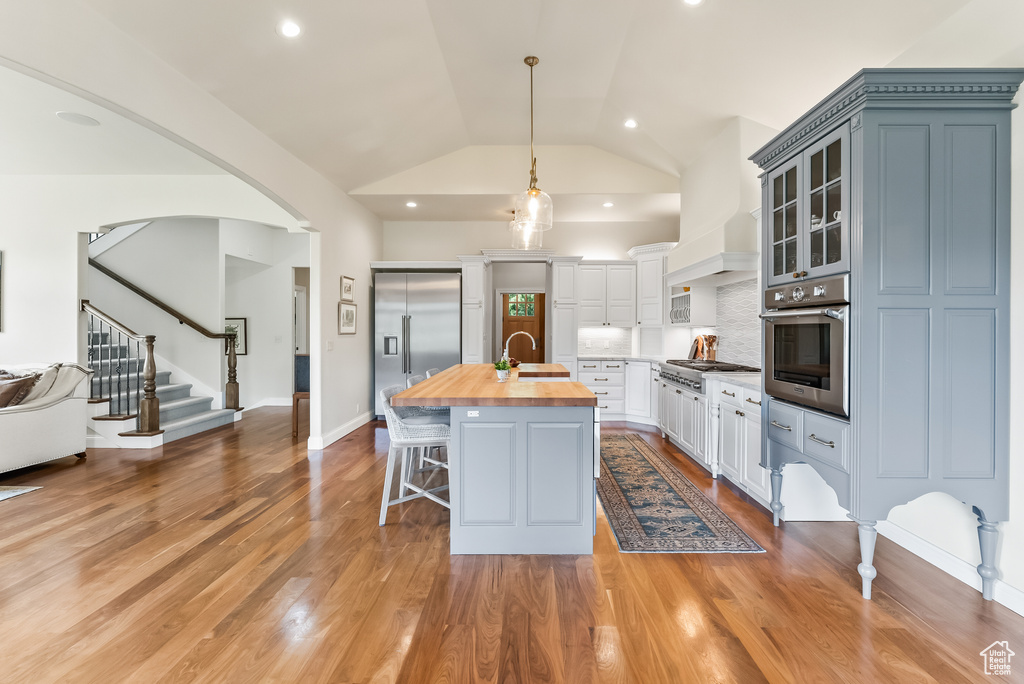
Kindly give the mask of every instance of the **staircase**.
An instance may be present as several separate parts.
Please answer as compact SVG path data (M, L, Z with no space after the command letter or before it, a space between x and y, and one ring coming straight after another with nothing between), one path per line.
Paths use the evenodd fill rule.
M90 399L92 418L88 438L88 446L94 448L150 448L234 422L241 414L232 409L216 409L212 407L214 397L192 395L192 384L172 382L171 371L156 371L156 395L159 400L159 409L161 434L139 433L137 425L138 404L141 393L136 390L143 385L143 359L138 346L129 340L112 340L109 332L89 332L90 366L94 372L90 397L108 397L101 400Z

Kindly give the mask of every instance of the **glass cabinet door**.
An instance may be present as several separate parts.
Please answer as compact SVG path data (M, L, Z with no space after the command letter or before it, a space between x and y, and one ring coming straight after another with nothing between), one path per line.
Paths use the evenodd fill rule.
M848 240L849 208L848 188L849 166L849 136L848 127L844 126L804 152L804 176L806 183L804 194L808 198L805 219L802 223L806 226L805 249L806 261L800 265L800 269L807 272L807 277L816 277L849 270Z
M769 283L775 283L791 277L797 272L801 261L799 257L799 188L800 160L798 159L791 164L770 174L768 180L769 226Z

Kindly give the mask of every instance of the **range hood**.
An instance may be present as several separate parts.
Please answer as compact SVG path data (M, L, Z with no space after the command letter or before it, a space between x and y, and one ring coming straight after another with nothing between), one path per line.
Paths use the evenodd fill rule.
M680 286L720 286L757 277L760 257L759 252L720 252L702 260L666 274L665 281L667 287Z

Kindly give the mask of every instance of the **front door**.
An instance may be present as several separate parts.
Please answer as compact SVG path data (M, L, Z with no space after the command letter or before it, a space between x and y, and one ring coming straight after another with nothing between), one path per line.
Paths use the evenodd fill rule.
M523 331L530 334L536 342L536 349L532 348L529 338L524 335L515 336L509 344L509 357L525 363L544 363L544 294L522 293L502 294L502 347L512 333Z

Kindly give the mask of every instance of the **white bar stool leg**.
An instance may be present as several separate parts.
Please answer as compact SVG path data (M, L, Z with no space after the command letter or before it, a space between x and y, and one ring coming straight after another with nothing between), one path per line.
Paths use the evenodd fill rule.
M384 526L389 505L395 465L397 453L396 447L389 447L387 459L385 480L379 519L379 526Z

